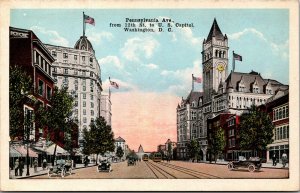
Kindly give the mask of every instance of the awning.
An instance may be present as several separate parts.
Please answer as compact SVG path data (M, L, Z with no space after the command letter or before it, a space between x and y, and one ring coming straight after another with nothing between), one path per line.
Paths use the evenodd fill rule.
M22 146L17 146L13 147L23 156L21 157L26 157L27 155L27 147L24 147L24 145L20 145ZM37 153L35 152L29 147L28 149L28 153L29 157L38 157Z
M12 147L10 147L9 152L9 156L12 157L22 157L21 153L20 153L15 149Z
M66 150L57 145L56 151L56 155L70 155ZM48 155L53 155L55 147L55 144L50 145L48 148L46 148L45 152L46 151Z

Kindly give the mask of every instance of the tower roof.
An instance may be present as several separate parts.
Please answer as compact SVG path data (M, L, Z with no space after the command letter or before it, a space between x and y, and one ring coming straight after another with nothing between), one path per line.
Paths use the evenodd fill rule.
M208 36L206 41L211 41L212 39L212 37L214 37L218 39L222 39L223 41L224 37L217 23L216 19L214 19L213 23Z
M94 53L94 51L93 47L91 43L87 38L86 36L81 36L79 40L76 43L74 47L76 49L88 51L90 51Z
M138 153L144 153L143 147L140 145L138 149Z

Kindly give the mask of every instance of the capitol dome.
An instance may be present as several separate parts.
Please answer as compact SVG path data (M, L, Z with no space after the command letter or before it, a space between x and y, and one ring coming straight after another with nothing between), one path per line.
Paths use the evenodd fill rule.
M79 40L76 43L74 47L76 49L84 50L86 51L90 51L94 53L94 51L93 47L91 43L87 38L86 36L81 36Z

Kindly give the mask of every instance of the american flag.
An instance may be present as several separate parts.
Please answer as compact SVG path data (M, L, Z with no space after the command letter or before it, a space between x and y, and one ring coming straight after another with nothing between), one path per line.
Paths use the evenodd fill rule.
M116 82L109 80L110 81L110 85L115 88L118 89L119 89L119 86Z
M193 75L193 81L198 82L196 83L201 83L202 81L201 77L194 77Z
M241 56L237 54L233 53L234 60L237 60L242 61L242 56Z
M88 23L95 26L95 22L94 18L91 17L87 15L84 15L85 24L86 23Z

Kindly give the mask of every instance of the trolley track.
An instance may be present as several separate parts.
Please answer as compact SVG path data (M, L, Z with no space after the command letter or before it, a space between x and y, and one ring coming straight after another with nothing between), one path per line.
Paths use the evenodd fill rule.
M155 170L161 174L164 178L169 179L177 179L177 177L165 170L155 164L148 161L149 162L145 162L146 164L154 174L157 177L155 178L159 178L159 176L153 171Z
M180 166L175 165L167 163L159 162L159 164L164 166L175 170L192 176L197 178L206 179L204 178L208 179L206 178L213 179L222 179L221 177L206 173L191 169Z

